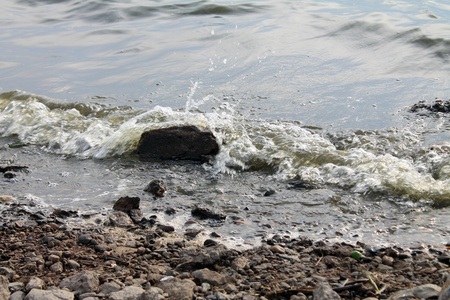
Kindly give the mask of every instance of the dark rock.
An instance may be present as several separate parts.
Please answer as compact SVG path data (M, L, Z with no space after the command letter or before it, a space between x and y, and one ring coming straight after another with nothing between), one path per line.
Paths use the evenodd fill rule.
M316 187L312 184L305 181L303 180L302 176L298 174L292 178L288 181L289 187L289 189L307 189L305 190L315 189Z
M211 239L207 239L204 241L204 245L205 247L209 247L216 246L218 243L217 242Z
M159 225L158 228L159 229L163 231L168 233L173 232L175 231L174 227L169 225Z
M216 155L219 151L219 146L212 132L208 131L202 131L197 127L190 125L178 126L147 131L142 134L137 149L138 155L143 159L180 159L185 160L204 161L208 155Z
M116 201L113 207L114 210L121 211L128 213L133 209L139 209L140 202L140 198L138 197L132 197L124 196L126 197L122 197Z
M195 207L194 207L191 212L192 215L200 219L207 219L220 220L224 220L226 219L226 215L219 213L217 213L207 208Z
M61 218L74 217L78 216L78 212L75 210L66 210L58 208L53 211L52 216L53 216Z
M417 103L412 106L408 111L416 113L425 110L432 113L449 113L450 111L450 100L442 101L444 100L437 99L433 102L435 103L427 104L427 101L424 100Z
M145 191L150 193L157 197L163 197L166 190L164 183L161 179L154 179L156 180L152 180L144 190Z

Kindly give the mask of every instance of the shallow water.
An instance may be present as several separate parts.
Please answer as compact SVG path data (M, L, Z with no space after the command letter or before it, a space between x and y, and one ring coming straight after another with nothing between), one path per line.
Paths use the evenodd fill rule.
M75 207L88 210L109 209L118 197L136 195L142 198L144 213L156 213L167 222L174 222L181 231L192 204L210 205L229 214L226 225L201 224L241 243L268 234L287 231L312 237L409 245L414 243L437 244L447 243L450 230L450 125L448 116L409 113L407 107L424 99L449 98L450 7L438 1L372 1L363 3L350 1L71 1L25 1L15 0L2 5L0 44L0 133L3 137L0 157L2 165L12 163L30 165L31 172L13 180L1 179L2 193L54 206ZM212 130L222 145L220 154L207 165L138 162L133 151L143 131L177 124L191 124ZM169 192L165 198L155 202L141 190L153 178L165 179ZM292 187L289 180L297 175L316 189L300 190ZM166 206L179 207L174 217L162 212ZM18 149L7 146L18 141L30 144ZM276 189L275 195L264 197L266 189Z

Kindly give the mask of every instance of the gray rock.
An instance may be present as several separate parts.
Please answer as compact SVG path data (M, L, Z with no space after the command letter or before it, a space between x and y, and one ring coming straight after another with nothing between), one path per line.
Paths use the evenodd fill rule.
M140 296L137 300L161 300L165 299L164 294L163 296L164 292L162 289L155 287L151 287L150 289L146 291L142 294Z
M67 264L70 267L68 268L74 269L78 269L80 268L80 264L74 260L69 260L68 259Z
M0 275L4 275L8 280L12 280L13 276L15 275L15 271L9 268L5 267L1 267L0 270Z
M143 288L135 286L128 286L123 289L119 291L110 293L109 296L109 300L135 300L139 298L145 291Z
M50 266L49 269L53 272L58 273L62 273L64 269L62 263L58 261L58 262L55 263Z
M447 281L442 288L441 293L440 292L438 300L450 300L450 281Z
M25 293L22 291L18 291L14 292L14 293L10 295L9 300L23 300L25 296Z
M59 285L59 288L67 288L77 294L81 294L91 292L99 287L99 279L96 273L91 271L83 271L71 276L63 279Z
M9 283L9 287L8 287L10 292L23 291L25 290L25 286L24 283L20 282L11 282L13 283Z
M197 278L202 282L206 282L212 285L223 285L229 283L233 281L231 277L224 275L206 268L192 272L192 275Z
M1 275L0 278L0 300L6 300L9 298L10 294L9 289L8 291L9 282L7 278L5 276Z
M392 300L405 300L415 298L427 299L432 298L436 298L438 297L441 290L441 287L438 286L433 284L427 284L419 286L418 286L411 289L403 290L398 291L391 295L389 299Z
M158 287L168 294L170 298L174 299L183 300L191 300L194 295L194 288L196 285L194 282L188 279L183 279L183 280L176 278L170 278L170 279L158 282Z
M434 298L438 297L441 291L441 287L434 284L425 284L416 287L412 289L415 297L425 299Z
M107 295L114 292L120 291L122 287L117 283L115 282L107 282L102 285L100 289L101 292Z
M204 161L206 156L215 155L219 152L219 146L212 132L208 131L203 131L194 126L188 125L186 126L178 126L167 128L152 130L144 132L141 136L137 149L139 156L144 159L178 159Z
M334 291L328 283L324 282L320 283L314 291L313 294L313 299L316 300L336 300L341 299L339 295Z
M43 289L45 282L41 279L37 277L31 277L27 284L25 288L25 291L28 292L32 290L33 289Z
M124 212L120 211L112 211L109 216L109 220L112 226L123 227L130 227L134 225L133 221L132 220L129 215Z
M54 288L56 289L48 290L32 289L27 295L24 299L25 300L74 300L74 295L72 292L65 290Z

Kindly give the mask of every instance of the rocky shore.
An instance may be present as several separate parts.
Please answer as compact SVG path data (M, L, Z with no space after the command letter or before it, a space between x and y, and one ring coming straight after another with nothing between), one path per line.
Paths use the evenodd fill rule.
M118 299L345 299L450 299L450 251L448 245L424 246L418 249L403 249L394 247L375 249L361 243L353 245L343 243L330 245L303 238L276 235L264 240L262 246L242 251L228 248L222 244L220 236L202 236L199 231L187 228L184 232L175 232L173 226L160 224L155 220L146 220L140 216L138 206L129 199L121 200L124 206L117 202L105 221L89 215L85 223L75 222L80 217L78 212L57 209L50 215L32 211L9 196L1 196L0 243L0 300L7 299L47 300L58 299Z

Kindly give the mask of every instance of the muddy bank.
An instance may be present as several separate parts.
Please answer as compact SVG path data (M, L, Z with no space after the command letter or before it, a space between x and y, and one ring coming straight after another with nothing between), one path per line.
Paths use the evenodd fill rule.
M447 245L424 246L417 249L405 249L394 247L378 249L359 243L353 245L342 243L334 244L316 243L310 239L276 235L263 240L262 246L243 251L228 248L221 243L221 238L211 236L206 239L195 234L177 233L159 225L118 227L96 215L85 215L85 222L79 222L76 212L58 210L48 216L29 211L26 207L10 198L4 198L0 208L2 212L0 254L1 294L0 299L8 299L9 292L16 299L45 299L56 293L60 299L293 299L364 299L372 297L380 299L437 299L450 275L450 253Z

